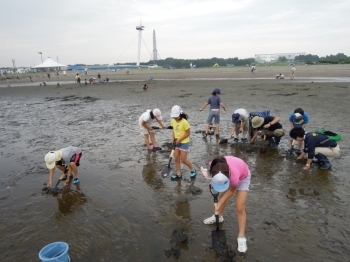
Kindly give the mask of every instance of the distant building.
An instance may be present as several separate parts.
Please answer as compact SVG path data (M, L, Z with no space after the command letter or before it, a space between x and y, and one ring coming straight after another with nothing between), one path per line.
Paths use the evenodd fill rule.
M280 57L286 57L287 61L295 60L294 59L295 57L301 55L306 55L306 53L305 52L302 52L298 53L285 53L267 54L256 54L255 57L255 61L261 63L272 62L276 62L278 61Z

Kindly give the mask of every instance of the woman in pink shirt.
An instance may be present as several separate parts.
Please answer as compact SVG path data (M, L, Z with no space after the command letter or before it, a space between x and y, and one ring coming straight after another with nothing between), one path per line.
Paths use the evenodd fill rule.
M210 164L209 174L211 175L211 185L215 191L220 192L217 210L219 214L219 222L223 222L223 217L222 215L228 201L234 194L236 191L236 209L238 220L239 233L237 239L239 252L246 252L247 248L245 235L246 221L246 216L245 205L249 189L251 174L249 168L245 162L239 158L231 156L222 156L214 159ZM214 215L202 221L206 224L215 224L215 215Z

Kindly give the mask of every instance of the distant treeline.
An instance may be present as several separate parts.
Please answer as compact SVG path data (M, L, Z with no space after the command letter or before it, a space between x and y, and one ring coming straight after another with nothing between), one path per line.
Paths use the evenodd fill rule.
M300 55L295 57L295 61L297 62L314 63L319 63L338 64L349 64L350 62L350 57L349 57L342 53L338 53L337 55L331 55L324 57L318 57L320 56L310 54L306 55Z
M232 66L241 66L250 65L250 64L255 62L254 58L240 59L236 57L234 58L229 58L227 59L214 57L209 59L177 59L169 57L163 60L157 60L156 63L157 65L165 67L187 68L189 68L191 63L197 67L211 67L215 64L217 64L221 67ZM150 62L145 64L151 64L155 63L152 61L148 61Z

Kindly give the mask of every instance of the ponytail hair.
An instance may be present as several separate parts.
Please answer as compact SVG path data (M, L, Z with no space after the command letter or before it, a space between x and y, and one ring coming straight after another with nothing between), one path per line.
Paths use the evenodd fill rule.
M181 118L179 119L184 119L188 120L189 116L188 118L188 115L182 112L181 112L179 116Z
M214 176L220 171L221 172L228 177L229 177L229 167L225 157L224 156L220 156L212 160L211 164L210 162L210 167L209 172L212 178Z

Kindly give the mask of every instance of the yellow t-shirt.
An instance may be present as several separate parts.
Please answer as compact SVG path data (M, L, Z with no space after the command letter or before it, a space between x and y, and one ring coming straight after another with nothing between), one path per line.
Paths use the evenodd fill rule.
M182 119L178 122L174 119L172 119L171 122L171 126L173 127L174 137L177 138L178 138L184 134L186 130L190 129L190 126L187 120L186 119ZM190 141L189 136L188 137L182 140L181 143L187 143Z

